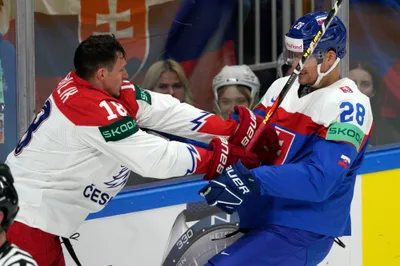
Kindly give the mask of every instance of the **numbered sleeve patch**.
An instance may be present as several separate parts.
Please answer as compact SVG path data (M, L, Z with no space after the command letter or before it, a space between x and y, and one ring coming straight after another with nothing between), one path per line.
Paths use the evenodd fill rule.
M358 151L360 148L364 138L364 134L360 128L352 124L348 123L334 123L329 126L326 136L327 141L328 140L346 142L353 144L356 148Z
M135 84L136 100L141 100L147 102L150 106L152 102L150 94L145 90L136 85Z
M113 141L118 141L126 138L136 133L138 130L137 124L135 120L130 116L127 116L123 118L114 122L113 123L106 126L99 127L99 130L101 134L106 142Z

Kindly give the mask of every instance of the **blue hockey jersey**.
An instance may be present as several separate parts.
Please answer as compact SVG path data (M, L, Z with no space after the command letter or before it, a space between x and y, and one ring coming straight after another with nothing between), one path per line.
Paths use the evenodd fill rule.
M262 166L251 170L253 174L261 182L261 196L254 196L243 203L238 210L242 228L261 228L272 224L295 228L335 237L350 234L350 207L353 195L357 169L361 166L367 145L373 122L369 99L359 91L355 83L348 78L344 78L327 87L316 90L302 97L298 95L299 82L295 82L278 109L271 121L277 133L281 147L277 157L272 166ZM289 77L285 77L275 81L268 90L261 101L255 109L255 113L263 115L269 110Z

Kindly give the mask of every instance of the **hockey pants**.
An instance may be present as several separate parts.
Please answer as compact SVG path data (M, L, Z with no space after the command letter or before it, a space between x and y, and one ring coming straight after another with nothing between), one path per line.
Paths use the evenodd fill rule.
M10 242L16 245L20 248L30 253L40 266L65 266L65 263L60 240L58 236L53 235L31 227L24 224L16 221L10 227L7 233L7 237Z
M244 266L248 265L255 266L316 266L326 257L330 250L334 241L334 238L302 230L273 225L263 229L253 229L227 248L209 260L205 266Z

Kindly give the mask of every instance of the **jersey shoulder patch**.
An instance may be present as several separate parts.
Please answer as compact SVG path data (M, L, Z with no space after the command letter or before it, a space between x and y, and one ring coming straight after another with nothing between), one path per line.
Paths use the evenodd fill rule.
M136 133L138 130L137 122L130 116L125 116L125 117L118 120L108 125L99 127L99 130L101 134L106 142L113 141L113 142L121 140L126 138Z
M138 105L138 101L145 102L150 105L152 104L152 99L150 94L147 90L143 89L137 85L132 83L128 81L124 81L122 86L121 87L120 101L124 103L128 106L130 106L134 113L136 113L139 107Z
M150 106L152 103L152 101L150 93L146 90L137 85L132 83L129 81L124 81L121 87L121 99L129 101L140 100L138 101L143 101L149 104Z
M136 85L135 84L136 99L142 101L143 101L149 104L150 106L152 103L152 101L150 93L146 90Z
M325 139L333 141L344 142L351 144L355 147L357 151L359 151L363 144L364 139L366 135L361 129L361 128L353 124L349 123L339 123L337 122L330 125L326 133Z

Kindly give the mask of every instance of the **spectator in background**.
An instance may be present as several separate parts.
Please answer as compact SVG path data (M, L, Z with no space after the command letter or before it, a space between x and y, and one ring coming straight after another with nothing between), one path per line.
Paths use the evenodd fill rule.
M380 115L380 108L381 110L380 101L380 90L379 86L380 82L376 70L370 65L364 62L358 61L354 61L356 62L351 62L350 67L349 75L348 77L354 81L361 92L370 98L371 105L374 118L374 128L369 142L372 146L392 143L400 141L400 134L395 129L385 118Z
M258 94L260 89L260 83L258 78L250 68L246 65L240 65L238 66L226 66L213 78L213 88L215 95L217 113L223 118L227 119L229 114L233 111L234 106L245 106L248 108L252 108L257 101Z
M399 88L400 80L400 59L396 63L392 64L388 71L384 75L382 78L382 83L380 98L380 111L381 115L395 127L397 131L400 131L400 92Z
M169 94L181 102L191 103L189 95L189 82L185 75L185 73L183 69L179 63L171 59L162 60L155 63L149 68L143 80L142 87L150 90L156 92L164 94Z
M353 80L357 85L360 91L364 94L370 98L371 104L373 108L376 107L377 109L378 101L377 102L379 92L378 89L378 75L373 67L364 62L356 61L358 62L352 62L349 73L349 78Z

